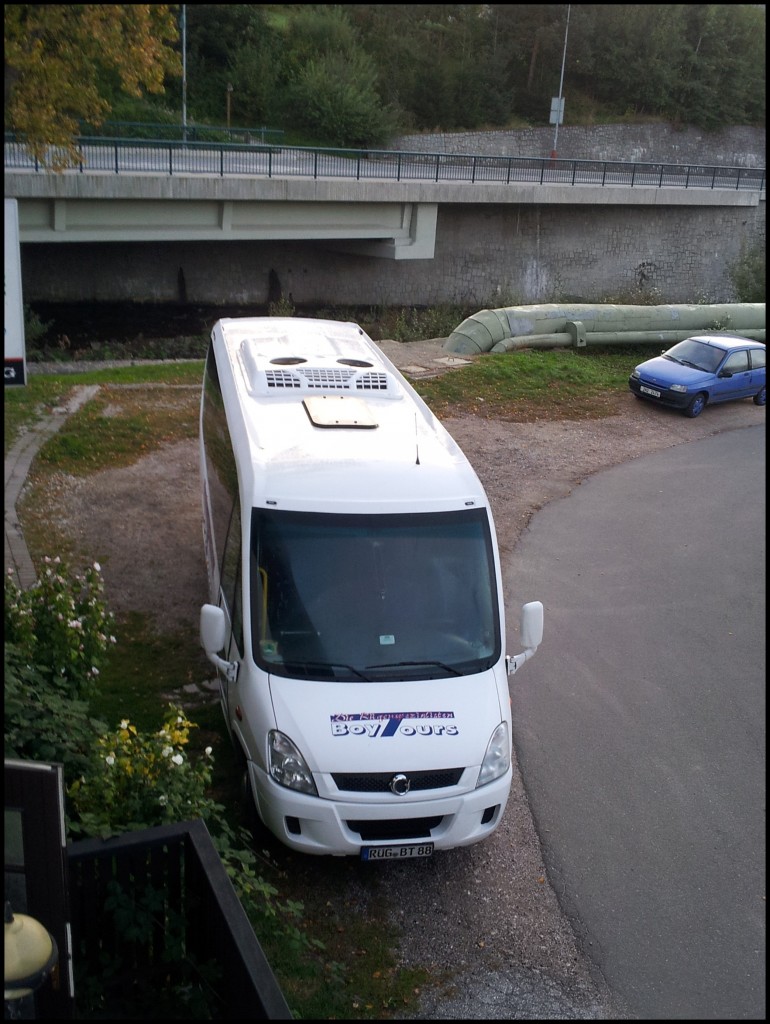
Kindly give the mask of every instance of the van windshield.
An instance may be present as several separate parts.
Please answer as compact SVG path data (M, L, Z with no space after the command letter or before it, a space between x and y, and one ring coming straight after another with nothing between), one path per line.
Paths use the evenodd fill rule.
M251 527L251 625L254 659L263 669L277 675L324 680L372 681L455 677L477 673L491 667L500 657L501 642L495 570L489 520L485 508L439 513L372 515L321 514L254 509Z

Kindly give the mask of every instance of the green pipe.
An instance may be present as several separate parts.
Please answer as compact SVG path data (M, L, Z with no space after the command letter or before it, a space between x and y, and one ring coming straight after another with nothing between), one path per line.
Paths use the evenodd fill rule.
M658 342L667 345L671 345L693 335L692 329L687 331L613 332L591 332L585 334L585 343L599 345L627 344L631 345L654 344ZM527 335L508 338L498 343L490 350L491 355L525 349L544 349L564 347L578 347L573 336L566 332L544 335ZM765 331L740 330L740 335L754 340L765 342Z
M565 303L522 306L480 311L463 321L443 344L447 351L464 354L476 354L492 351L498 352L527 347L543 348L573 345L580 347L588 343L603 344L674 342L701 332L729 331L760 341L765 341L765 303L679 304L655 306L639 306L608 304L569 304Z

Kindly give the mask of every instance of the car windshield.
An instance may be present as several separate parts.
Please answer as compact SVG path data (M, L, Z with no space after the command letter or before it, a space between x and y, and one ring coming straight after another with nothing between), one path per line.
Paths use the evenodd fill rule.
M255 661L267 671L283 676L354 681L441 678L470 675L491 667L500 657L501 643L493 552L488 515L484 508L442 513L355 515L287 512L254 509L252 517L251 562L252 637Z
M675 345L663 355L668 358L686 365L711 373L715 372L725 355L725 350L693 339L687 339Z

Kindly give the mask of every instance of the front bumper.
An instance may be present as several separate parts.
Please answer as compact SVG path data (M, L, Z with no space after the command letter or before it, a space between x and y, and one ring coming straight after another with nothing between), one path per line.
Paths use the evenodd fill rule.
M359 856L363 847L397 845L406 842L432 842L436 851L474 844L489 836L499 825L508 800L512 777L512 770L488 785L469 791L429 798L422 796L414 799L383 795L379 798L362 794L362 800L334 800L298 793L278 785L252 762L249 762L251 781L260 816L267 827L290 848L309 854L348 856ZM398 838L398 821L407 824L411 821L430 822L432 827L418 837ZM369 822L394 833L386 839L366 839L355 829Z
M683 409L687 407L692 399L695 392L676 392L643 379L629 377L629 388L634 394L643 399L659 404L678 409Z

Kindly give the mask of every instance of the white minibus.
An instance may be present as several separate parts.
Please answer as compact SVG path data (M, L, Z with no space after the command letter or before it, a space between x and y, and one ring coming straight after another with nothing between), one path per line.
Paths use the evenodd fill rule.
M288 847L310 854L355 856L368 861L419 857L484 840L501 822L511 786L511 718L508 678L541 644L543 605L535 600L522 607L521 654L507 657L499 554L489 502L477 476L457 444L404 377L358 325L327 320L267 317L218 320L213 329L205 367L200 414L200 463L209 600L201 610L201 643L219 675L222 708L259 820Z

